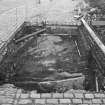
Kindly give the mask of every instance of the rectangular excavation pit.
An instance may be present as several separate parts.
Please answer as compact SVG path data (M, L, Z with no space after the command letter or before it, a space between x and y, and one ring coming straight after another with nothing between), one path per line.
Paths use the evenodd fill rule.
M85 70L87 70L87 55L84 44L82 42L81 36L78 27L68 26L51 26L47 25L46 27L40 26L33 26L25 24L21 31L18 32L13 39L8 45L7 48L7 52L3 58L2 63L1 61L0 68L1 80L7 83L11 83L18 87L20 87L26 90L38 90L36 91L40 93L49 92L66 92L70 90L70 89L74 89L76 90L78 89L83 90L84 88L85 74L86 76ZM36 33L41 30L42 30L45 29L44 31L41 31L41 33ZM19 41L16 41L20 39L23 39ZM32 34L35 33L37 34Z

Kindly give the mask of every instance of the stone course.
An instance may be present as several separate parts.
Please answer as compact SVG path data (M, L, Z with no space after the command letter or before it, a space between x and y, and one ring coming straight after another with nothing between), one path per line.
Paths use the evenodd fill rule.
M40 94L35 91L23 91L22 89L18 89L14 87L10 88L12 87L3 86L5 87L0 87L0 105L105 105L105 93L103 92L104 93L88 92L84 91L82 92L78 90L77 92L77 90L75 91L76 90L71 91L68 93L42 93Z

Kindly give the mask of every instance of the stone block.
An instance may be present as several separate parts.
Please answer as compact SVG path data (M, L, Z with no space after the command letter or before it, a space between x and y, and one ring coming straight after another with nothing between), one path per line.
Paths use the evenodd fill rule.
M82 103L82 99L72 99L73 104L78 104Z
M43 93L42 95L41 93L41 98L51 98L52 96L52 94L48 93Z
M92 100L90 99L83 99L83 103L86 104L91 104L92 102Z
M71 93L64 93L64 98L73 98L75 96Z
M28 104L32 103L32 100L28 99L20 99L18 103L19 104L23 104L21 105Z
M47 104L58 104L58 99L47 99Z
M94 93L95 98L105 98L105 94L97 93L95 95Z
M20 97L21 98L28 98L29 96L29 94L28 93L24 94L22 93Z
M45 99L35 99L35 104L45 104Z
M80 93L75 93L74 96L75 94L75 98L84 98L84 95Z
M70 104L71 102L71 100L69 99L59 99L60 104Z
M0 104L9 104L13 103L13 100L15 99L4 97L6 96L0 96Z
M39 94L32 92L31 91L30 97L33 98L40 98L40 94Z
M101 98L99 99L92 99L92 103L97 104L101 104L102 102Z
M63 98L63 93L54 93L53 96L53 98Z
M90 98L94 98L94 95L89 93L90 94L85 94L85 98L90 99Z

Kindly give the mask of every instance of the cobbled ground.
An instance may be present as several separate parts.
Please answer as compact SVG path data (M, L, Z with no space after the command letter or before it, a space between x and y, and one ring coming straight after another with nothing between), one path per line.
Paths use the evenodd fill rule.
M35 90L33 91L25 91L21 89L18 89L11 84L6 84L0 87L0 105L105 105L105 95L104 91L103 93L87 92L83 90L71 90L67 93L46 93L38 94Z

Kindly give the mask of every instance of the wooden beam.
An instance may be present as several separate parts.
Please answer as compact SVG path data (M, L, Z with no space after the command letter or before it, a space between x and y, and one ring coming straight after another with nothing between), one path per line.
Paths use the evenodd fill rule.
M90 27L84 19L82 18L81 20L83 24L87 30L90 34L93 39L101 50L105 55L105 46L95 33Z
M26 35L14 41L17 43L22 41L26 39L34 36L38 34L42 34L41 33L46 31L46 29L42 29L38 31L31 34Z

